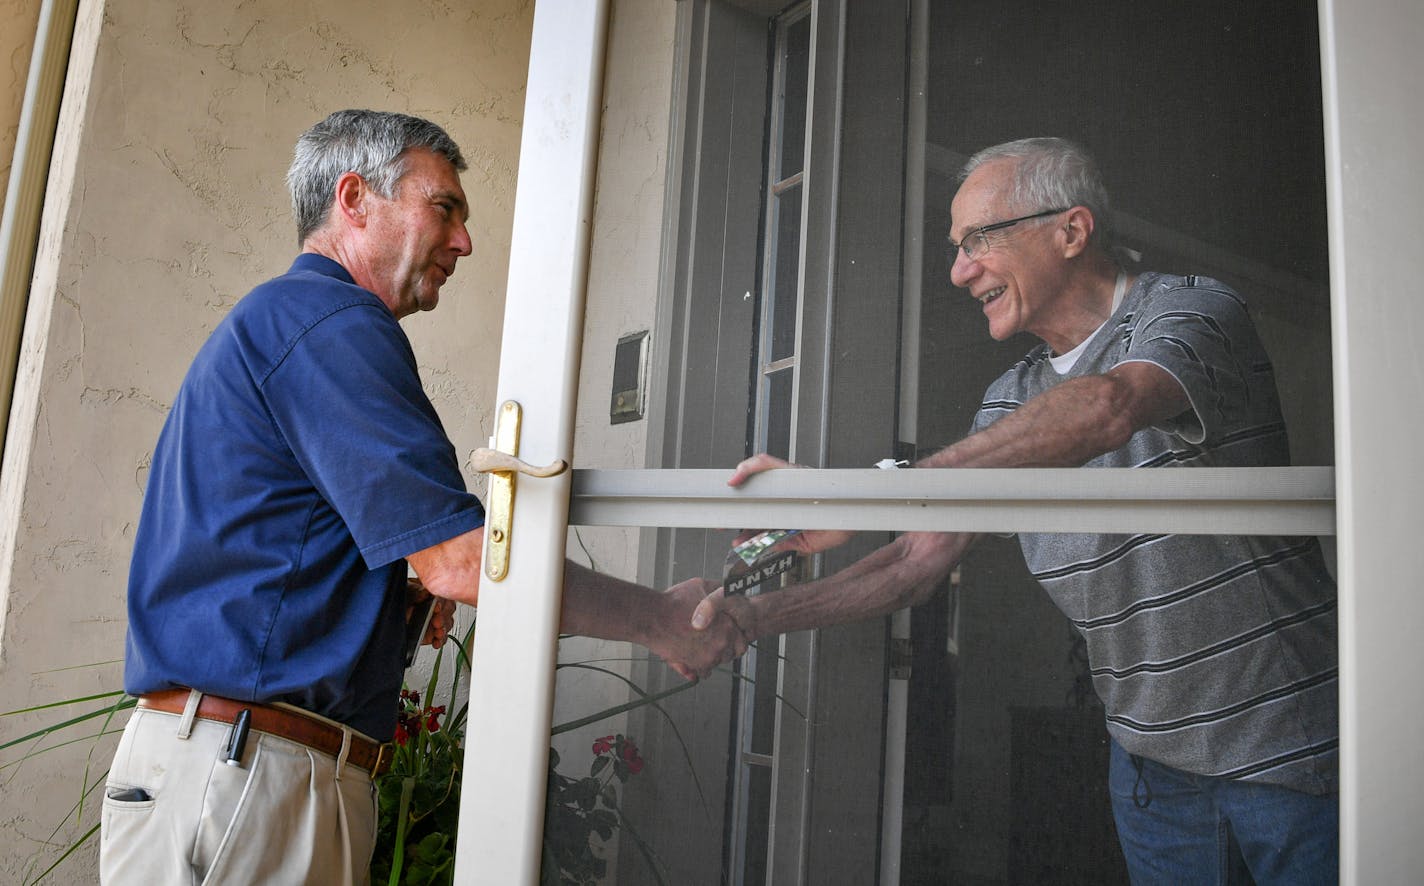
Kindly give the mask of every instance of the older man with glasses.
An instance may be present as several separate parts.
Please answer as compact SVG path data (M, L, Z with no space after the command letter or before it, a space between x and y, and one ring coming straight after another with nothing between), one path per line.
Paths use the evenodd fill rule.
M1314 538L1023 533L1019 540L1030 570L1084 638L1111 739L1110 790L1120 840L1134 883L1335 883L1337 875L1338 751L1335 586ZM1107 194L1092 158L1069 141L1024 139L986 149L966 163L952 208L952 281L978 301L995 340L1028 331L1042 342L989 387L968 437L918 462L915 467L1249 467L1290 463L1272 370L1240 294L1206 277L1127 271L1109 246ZM755 598L715 594L697 608L694 626L726 611L750 639L885 614L925 600L976 540L974 533L908 533L829 578ZM814 553L844 542L849 533L810 530L788 537L779 547ZM738 465L730 484L786 463L762 453Z

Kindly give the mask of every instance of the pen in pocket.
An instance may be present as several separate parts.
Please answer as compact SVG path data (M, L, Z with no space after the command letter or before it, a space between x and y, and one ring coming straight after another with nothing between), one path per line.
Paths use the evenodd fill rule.
M224 760L228 765L240 767L250 726L251 712L247 709L243 709L237 716L233 724L226 750Z

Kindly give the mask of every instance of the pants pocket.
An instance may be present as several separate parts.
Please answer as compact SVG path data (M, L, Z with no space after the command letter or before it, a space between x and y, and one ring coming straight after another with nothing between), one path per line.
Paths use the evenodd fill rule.
M132 786L111 783L107 787L101 810L100 851L101 883L119 883L118 871L133 871L136 858L148 851L144 831L153 819L156 802L152 797L145 799L123 799L106 796L113 791L124 791Z
M217 859L240 811L253 773L246 768L228 765L220 761L214 764L203 800L191 861L196 880L201 882ZM249 765L254 772L262 762L262 753L253 754Z

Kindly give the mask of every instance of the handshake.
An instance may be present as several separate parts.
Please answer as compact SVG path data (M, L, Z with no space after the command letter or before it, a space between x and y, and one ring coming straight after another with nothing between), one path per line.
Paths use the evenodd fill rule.
M690 579L672 587L664 595L671 608L662 637L648 646L684 677L691 680L704 676L717 666L741 655L758 637L751 609L736 603L748 590L789 572L799 558L795 549L780 549L778 545L797 534L798 530L772 530L755 533L745 533L728 553L720 588L704 578Z
M800 554L809 554L836 546L846 540L851 533L834 531L770 530L740 535L727 557L721 587L704 578L691 578L668 589L662 596L664 605L659 616L660 626L644 644L689 681L705 676L714 668L744 653L750 644L770 631L763 631L761 615L767 601L747 596L745 591L792 571ZM773 468L796 467L782 460L763 454L742 461L727 483L738 487L750 476Z

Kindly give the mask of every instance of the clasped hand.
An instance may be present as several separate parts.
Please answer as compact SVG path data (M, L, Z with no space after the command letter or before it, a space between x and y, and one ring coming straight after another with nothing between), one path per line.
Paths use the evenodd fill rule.
M443 646L454 623L455 601L437 597L434 611L425 635L422 639L422 644L438 649ZM416 609L433 595L417 577L407 578L406 620L416 617Z
M693 614L716 585L706 579L692 578L673 586L663 593L658 620L656 636L646 645L687 680L696 680L706 676L716 667L744 653L748 645L748 638L729 615L715 613L706 618L701 629L693 627Z
M774 545L774 550L789 550L808 555L837 547L850 539L854 533L846 530L804 530L783 540ZM740 487L752 476L770 470L786 468L804 468L805 466L792 463L765 453L759 453L740 462L727 482L729 486ZM737 537L736 544L741 542L755 533L750 531Z

